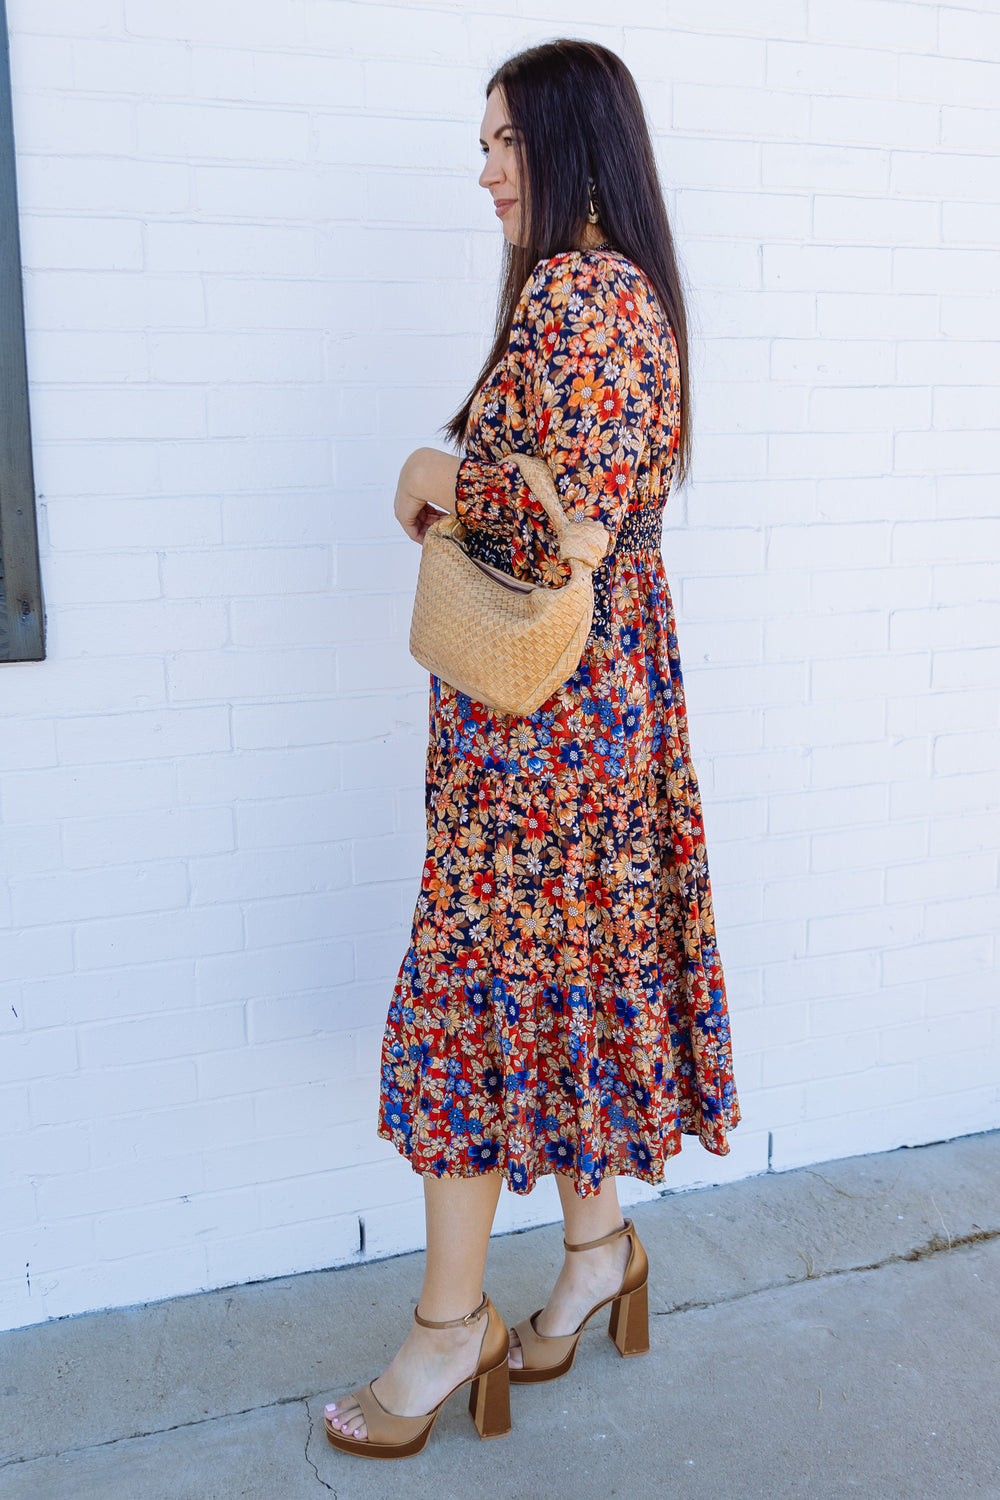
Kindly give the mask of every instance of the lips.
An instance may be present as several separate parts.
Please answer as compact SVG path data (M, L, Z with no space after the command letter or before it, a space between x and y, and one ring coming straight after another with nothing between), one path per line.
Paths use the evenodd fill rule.
M497 216L501 217L516 203L516 199L505 200L503 199L494 200L495 212Z

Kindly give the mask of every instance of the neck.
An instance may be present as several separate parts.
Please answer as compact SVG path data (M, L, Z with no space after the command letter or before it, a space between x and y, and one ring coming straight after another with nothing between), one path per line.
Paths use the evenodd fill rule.
M586 223L577 248L585 251L594 249L606 242L607 236L601 225Z

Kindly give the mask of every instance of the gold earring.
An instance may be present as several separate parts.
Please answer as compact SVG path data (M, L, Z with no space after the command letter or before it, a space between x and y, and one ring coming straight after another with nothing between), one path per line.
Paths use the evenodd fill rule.
M599 220L599 214L596 204L596 185L592 178L588 184L589 192L587 221L591 224L596 224Z

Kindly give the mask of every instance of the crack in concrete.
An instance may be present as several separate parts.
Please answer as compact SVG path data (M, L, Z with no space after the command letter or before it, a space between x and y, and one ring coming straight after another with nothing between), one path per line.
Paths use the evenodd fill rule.
M36 1462L41 1459L54 1458L101 1449L121 1443L155 1436L265 1411L271 1408L306 1402L318 1392L278 1398L244 1409L217 1413L213 1415L175 1423L166 1427L126 1433L100 1442L85 1444L62 1450L52 1450L27 1457L17 1457L0 1461L0 1473L19 1464Z
M806 1276L795 1277L789 1274L785 1281L769 1283L727 1296L703 1301L690 1301L662 1310L650 1310L653 1316L664 1317L692 1310L701 1310L730 1303L761 1294L824 1279L878 1270L890 1265L922 1261L964 1246L989 1242L1000 1238L1000 1228L989 1230L977 1230L958 1237L944 1237L936 1233L926 1243L905 1252L894 1252L878 1261L866 1264L842 1267L816 1272L808 1269Z
M318 1482L330 1493L336 1495L335 1489L319 1476L317 1467L309 1455L309 1449L314 1429L314 1423L308 1400L304 1403L308 1424L308 1429L304 1451L304 1455L307 1463L312 1470Z

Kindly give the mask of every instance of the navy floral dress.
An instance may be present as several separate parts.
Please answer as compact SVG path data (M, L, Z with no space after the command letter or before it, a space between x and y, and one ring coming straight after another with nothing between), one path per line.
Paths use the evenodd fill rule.
M427 849L410 941L395 984L383 1039L379 1129L421 1173L464 1176L500 1169L512 1190L528 1193L541 1173L566 1172L582 1197L596 1192L607 1174L626 1174L657 1184L686 1132L718 1156L730 1152L726 1133L739 1123L725 983L717 948L698 783L692 766L674 615L660 550L663 510L676 463L680 398L676 342L644 274L621 253L571 251L539 262L519 301L505 357L475 395L456 485L456 507L477 555L521 577L552 585L568 579L549 521L506 453L538 453L550 465L569 513L599 520L615 538L614 548L595 571L596 616L578 670L537 711L525 717L498 714L431 675L426 785Z

